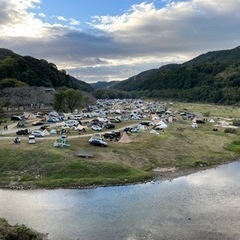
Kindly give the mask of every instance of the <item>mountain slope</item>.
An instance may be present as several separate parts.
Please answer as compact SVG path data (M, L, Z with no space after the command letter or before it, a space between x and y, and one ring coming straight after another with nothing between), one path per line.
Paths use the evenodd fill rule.
M37 86L52 87L57 88L63 86L70 87L72 88L90 92L94 89L88 84L69 75L63 70L58 70L55 64L50 63L43 59L37 59L30 56L21 56L15 53L8 49L0 48L0 84L3 79L15 79L22 82L27 84L30 86Z
M160 67L159 69L154 69L143 72L135 76L121 82L114 84L110 89L128 92L128 97L131 92L140 97L146 97L167 98L190 101L201 101L232 104L240 102L240 47L235 48L230 50L214 51L203 54L189 61L182 64L172 64Z

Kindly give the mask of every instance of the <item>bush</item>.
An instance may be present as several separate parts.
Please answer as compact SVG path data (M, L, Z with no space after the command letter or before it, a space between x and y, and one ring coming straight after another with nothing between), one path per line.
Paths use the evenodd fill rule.
M224 130L224 134L225 133L237 134L237 130L233 128L227 128Z
M210 116L210 112L206 112L204 113L203 114L204 117L209 117Z
M240 120L239 119L235 119L234 121L233 119L233 126L240 126Z

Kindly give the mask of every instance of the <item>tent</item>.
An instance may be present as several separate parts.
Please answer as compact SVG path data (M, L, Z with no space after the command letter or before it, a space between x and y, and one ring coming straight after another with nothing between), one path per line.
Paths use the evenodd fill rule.
M159 131L158 133L157 131L153 129L149 132L152 134L156 134L159 135Z
M33 114L28 112L24 112L23 114L26 120L27 119L36 119L36 118Z
M168 128L167 127L167 126L162 120L160 121L156 124L156 125L161 128L164 129Z
M49 136L50 135L49 131L45 129L43 132L45 136Z
M124 143L128 143L132 142L132 141L126 132L123 132L123 134L119 141L117 142Z
M192 126L191 124L192 128L198 128L198 124L194 122L193 124L192 122Z

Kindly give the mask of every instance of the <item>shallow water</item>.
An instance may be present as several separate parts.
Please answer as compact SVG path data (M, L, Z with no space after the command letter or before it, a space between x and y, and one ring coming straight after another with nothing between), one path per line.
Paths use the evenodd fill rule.
M49 233L49 239L57 240L66 239L102 240L123 239L131 240L136 239L204 239L240 239L240 162L237 162L221 166L215 169L207 170L184 177L177 178L171 181L167 181L127 186L110 187L84 190L36 190L24 191L0 190L0 216L6 218L11 224L22 223L44 233Z

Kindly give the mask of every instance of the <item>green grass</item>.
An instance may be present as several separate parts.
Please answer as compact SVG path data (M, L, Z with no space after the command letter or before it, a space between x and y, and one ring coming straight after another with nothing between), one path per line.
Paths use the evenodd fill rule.
M214 166L223 163L229 162L239 157L240 151L239 133L233 134L224 132L224 128L220 129L216 132L212 132L213 124L209 123L203 124L199 124L199 129L192 129L190 121L181 120L181 116L177 115L180 120L172 124L163 132L158 135L150 134L149 131L142 133L134 133L130 135L133 143L127 144L123 144L116 142L110 142L107 148L94 147L89 145L88 141L89 137L69 139L70 148L54 148L52 145L54 140L37 141L36 145L29 145L24 139L20 145L10 144L9 140L1 140L0 157L0 185L5 186L9 184L13 184L27 186L36 186L48 188L65 187L80 187L92 185L98 185L117 184L142 181L152 177L151 170L155 168L168 167L175 167L180 169L189 168L198 168L204 166ZM183 109L188 109L188 111L201 114L200 112L209 112L210 118L214 116L219 117L238 117L240 113L238 108L231 107L197 104L174 103L171 107L173 111ZM80 147L85 148L90 148L94 150L94 157L88 159L75 157L75 150ZM133 122L121 123L120 126L129 125Z

